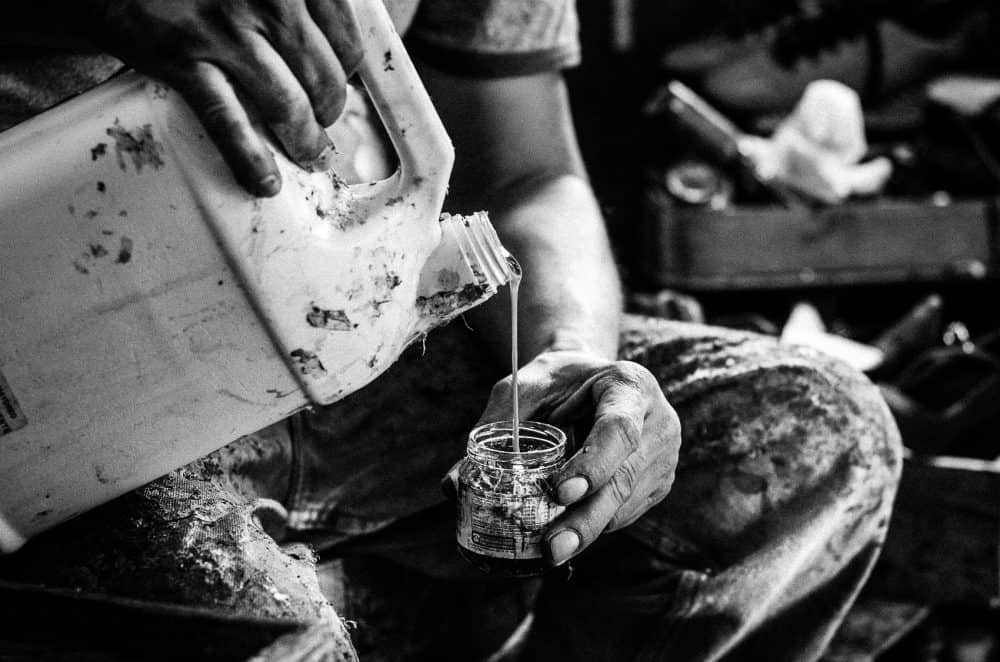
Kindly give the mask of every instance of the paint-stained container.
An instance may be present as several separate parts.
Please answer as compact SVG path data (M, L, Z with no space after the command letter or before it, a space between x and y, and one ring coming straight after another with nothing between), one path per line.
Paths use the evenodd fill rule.
M538 575L551 567L544 554L544 535L549 525L565 508L552 499L552 478L564 461L566 453L566 435L559 429L546 423L523 421L519 427L520 452L514 452L512 425L506 422L488 424L475 428L469 435L467 454L460 467L458 485L456 536L460 553L475 566L490 574L517 577Z
M355 9L367 53L359 74L371 103L352 88L347 112L329 131L339 152L329 172L305 172L273 149L284 182L280 195L266 199L251 197L238 184L203 128L176 90L134 73L123 75L0 135L0 552L12 551L33 535L309 405L331 403L367 384L390 366L409 343L495 293L510 277L507 256L485 214L439 216L454 158L451 144L380 0L356 0ZM387 135L397 159L372 168L378 135ZM351 142L368 149L360 161L344 150ZM381 122L362 121L366 106Z

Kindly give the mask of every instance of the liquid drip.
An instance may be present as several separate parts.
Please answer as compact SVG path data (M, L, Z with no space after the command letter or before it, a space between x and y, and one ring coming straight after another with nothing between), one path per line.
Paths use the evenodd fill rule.
M522 275L521 267L513 256L508 256L507 261L512 273L509 283L510 287L511 317L511 351L512 383L512 435L513 453L520 454L519 417L518 348L518 293Z

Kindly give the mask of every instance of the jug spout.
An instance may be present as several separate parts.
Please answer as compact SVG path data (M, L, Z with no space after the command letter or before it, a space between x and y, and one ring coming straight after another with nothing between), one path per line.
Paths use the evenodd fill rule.
M494 295L500 287L509 282L513 274L510 255L501 243L485 212L477 212L468 216L442 214L440 221L441 229L441 241L425 264L420 276L416 303L420 320L418 331L421 335L443 324Z

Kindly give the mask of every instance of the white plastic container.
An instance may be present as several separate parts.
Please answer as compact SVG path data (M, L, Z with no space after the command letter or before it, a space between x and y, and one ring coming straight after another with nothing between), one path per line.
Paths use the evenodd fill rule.
M0 551L12 551L33 535L309 405L331 403L365 385L385 370L408 344L432 328L491 296L510 276L506 255L485 215L438 219L453 160L451 144L379 0L359 0L356 9L367 53L361 75L399 159L400 168L387 179L348 186L332 173L309 174L276 154L285 184L279 197L256 199L239 187L194 115L173 90L136 74L127 74L0 135Z

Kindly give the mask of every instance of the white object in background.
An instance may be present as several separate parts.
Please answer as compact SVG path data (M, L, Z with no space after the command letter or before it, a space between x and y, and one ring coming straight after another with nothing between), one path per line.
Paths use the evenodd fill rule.
M864 119L859 97L853 89L836 81L820 80L810 84L792 114L781 123L770 139L747 136L740 145L756 165L762 177L779 181L812 198L828 204L840 203L851 195L871 195L883 189L892 171L891 161L881 157L859 164L868 148L864 130Z
M172 89L135 74L124 75L0 135L0 485L0 551L11 551L35 534L309 405L331 403L362 387L384 371L411 341L489 296L511 276L504 250L484 214L438 220L453 160L452 147L380 0L358 0L355 8L367 53L360 73L398 157L400 167L387 179L350 185L333 173L307 173L274 151L285 184L277 198L257 199L240 188L192 112Z
M884 357L882 351L877 348L828 332L817 309L809 303L801 302L794 306L780 336L780 341L785 344L805 345L841 360L859 371L869 370L880 364Z
M926 95L929 100L941 105L948 107L966 117L972 118L977 116L1000 101L1000 78L992 78L977 76L954 74L941 77L928 84L926 90Z

